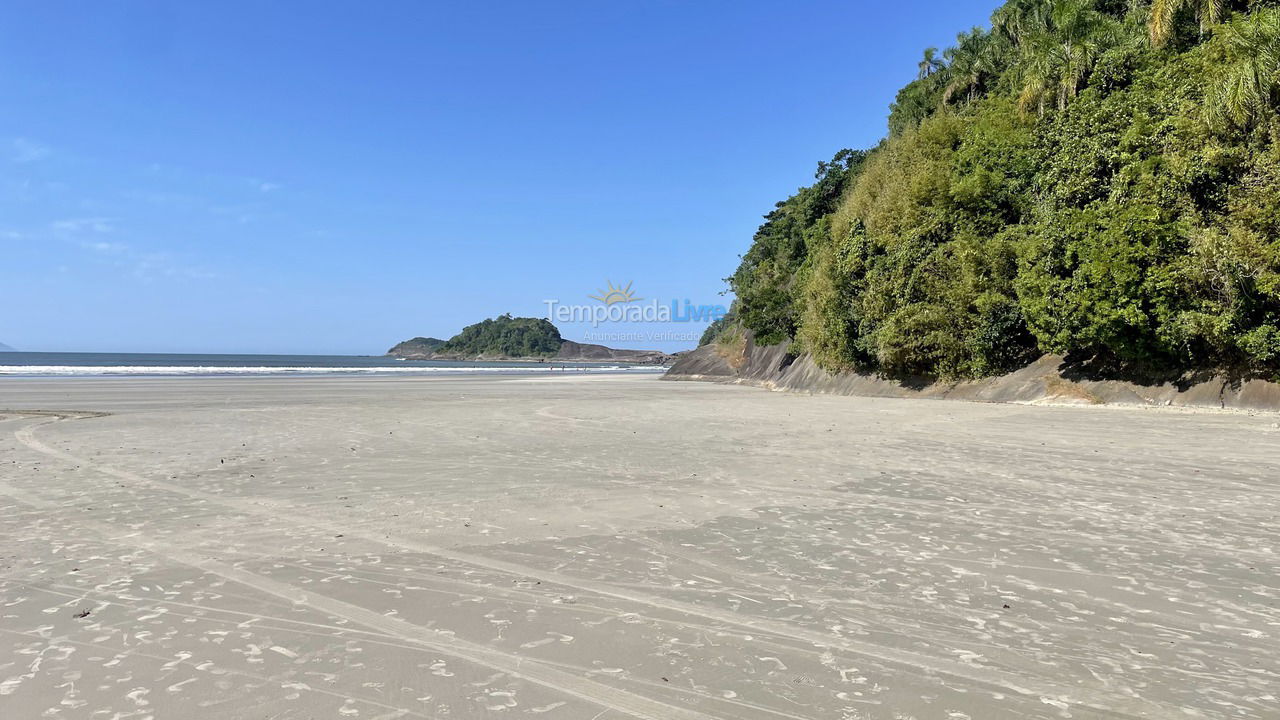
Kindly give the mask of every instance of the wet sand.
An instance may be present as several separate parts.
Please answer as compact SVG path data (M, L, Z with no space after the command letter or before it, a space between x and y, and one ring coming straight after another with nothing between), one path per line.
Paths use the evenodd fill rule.
M1280 432L1275 415L1001 405L783 394L742 387L621 377L4 379L0 385L0 567L0 718L540 718L595 720L942 718L1275 718L1280 716Z

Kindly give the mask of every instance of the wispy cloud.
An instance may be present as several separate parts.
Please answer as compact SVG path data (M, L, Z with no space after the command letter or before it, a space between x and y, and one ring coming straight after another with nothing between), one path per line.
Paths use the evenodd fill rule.
M191 213L200 212L223 218L230 218L240 224L246 224L255 220L258 214L253 211L263 206L260 201L255 201L227 204L218 203L197 195L167 192L157 192L133 190L122 193L123 197L129 200L138 201L175 211Z
M90 252L104 262L141 280L148 281L160 278L211 279L217 275L205 269L182 263L170 253L141 250L125 243L117 242L91 241L81 243L81 247Z
M274 182L258 178L247 178L248 184L257 190L262 193L270 193L279 190L283 187L281 184Z
M144 253L135 255L131 270L136 277L146 280L157 277L195 279L200 280L217 278L217 274L205 269L180 263L170 253Z
M116 232L115 220L109 218L97 217L93 218L73 218L51 222L49 227L67 242L79 247L96 263L114 268L118 273L127 274L144 281L162 278L210 279L216 275L205 269L187 264L168 252L143 249L117 239L104 239L102 235Z
M80 244L82 247L99 253L108 254L123 254L128 252L132 249L127 245L123 243L98 241L99 242L88 242Z
M38 161L50 155L52 151L49 147L41 143L22 137L11 139L9 148L11 160L16 163L29 163Z
M113 218L99 217L75 218L58 220L50 223L50 227L57 232L70 234L79 233L111 233L115 230Z

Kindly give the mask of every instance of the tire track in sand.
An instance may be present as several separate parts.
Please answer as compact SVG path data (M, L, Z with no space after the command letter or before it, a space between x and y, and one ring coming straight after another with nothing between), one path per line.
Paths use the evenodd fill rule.
M793 639L899 666L927 676L941 675L1024 697L1065 703L1114 717L1143 718L1181 716L1182 708L1131 696L1118 695L1105 689L1065 686L1040 678L1020 676L994 668L978 666L906 650L853 639L841 638L771 620L665 598L634 590L416 541L323 522L317 518L276 509L251 500L201 491L102 465L47 445L34 435L37 428L64 420L103 416L68 412L47 411L31 414L49 417L14 432L16 440L34 451L122 480L153 487L252 514L361 539L392 548L424 553L505 574L535 578L548 582L667 611ZM277 595L288 598L302 591L269 578L259 578L287 595ZM686 716L675 714L635 715L658 720L672 720ZM373 615L377 621L393 620L351 605L350 609ZM231 571L256 578L251 573L227 567ZM475 646L487 654L497 652L482 646ZM425 629L395 620L420 632ZM349 604L331 600L335 607ZM601 686L611 693L624 692ZM662 705L671 711L678 708Z
M106 593L55 583L34 584L0 575L0 584L5 583L69 599L84 599L99 598L114 605L140 610L150 610L159 606L188 608L268 621L254 623L255 628L316 637L332 637L336 635L359 639L364 643L399 649L422 650L421 645L394 635L352 625L328 625L257 613L230 610L166 599L160 600L147 600L135 598L125 601ZM694 698L742 707L752 711L773 715L784 720L809 720L813 719L733 699L710 695L678 686L663 685L657 682L633 678L632 683ZM244 620L189 614L171 610L167 615L179 618L191 618L235 627L243 624ZM525 661L537 662L575 672L590 672L585 667L549 660ZM263 676L240 672L241 675L274 682L286 678L274 676ZM0 629L0 631L40 639L39 635L28 632ZM370 703L391 709L398 709L370 699L357 697L357 701ZM90 646L95 644L72 640L67 636L60 636L59 641ZM343 699L351 695L325 690L326 693ZM0 483L0 495L7 494L11 487ZM168 656L155 656L168 661ZM194 667L196 662L183 663Z
M108 542L145 551L206 573L212 574L297 605L304 606L331 616L346 619L354 624L470 662L481 665L641 720L718 720L715 716L641 696L596 682L537 661L508 653L458 638L446 631L433 630L350 603L303 590L295 586L225 564L176 547L171 543L151 542L134 533L121 536L118 527L89 519L74 519L74 524L92 531ZM61 506L0 481L0 494L7 495L17 501L40 509L59 510Z

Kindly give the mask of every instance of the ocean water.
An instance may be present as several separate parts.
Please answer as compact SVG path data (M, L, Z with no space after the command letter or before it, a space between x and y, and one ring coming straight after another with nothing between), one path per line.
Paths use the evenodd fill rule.
M479 373L542 374L553 372L599 373L659 373L663 368L612 363L514 362L472 362L403 360L382 356L276 355L119 353L78 353L0 352L0 376L159 376L352 375L414 375Z

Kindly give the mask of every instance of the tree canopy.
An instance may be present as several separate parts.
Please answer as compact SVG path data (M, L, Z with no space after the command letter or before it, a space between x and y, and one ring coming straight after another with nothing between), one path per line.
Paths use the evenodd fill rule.
M437 338L419 336L399 343L387 351L389 355L429 355L436 351L447 342Z
M975 377L1011 371L1044 352L1071 353L1130 369L1162 373L1229 368L1280 377L1280 11L1275 2L1165 0L1010 0L993 13L990 29L973 27L940 53L930 48L890 109L887 138L867 152L844 150L819 166L815 181L771 210L729 282L737 297L731 316L765 344L789 342L828 369L942 377Z
M439 348L440 353L470 356L478 355L516 357L543 357L555 355L564 342L557 328L548 320L543 318L513 317L508 313L466 327Z

